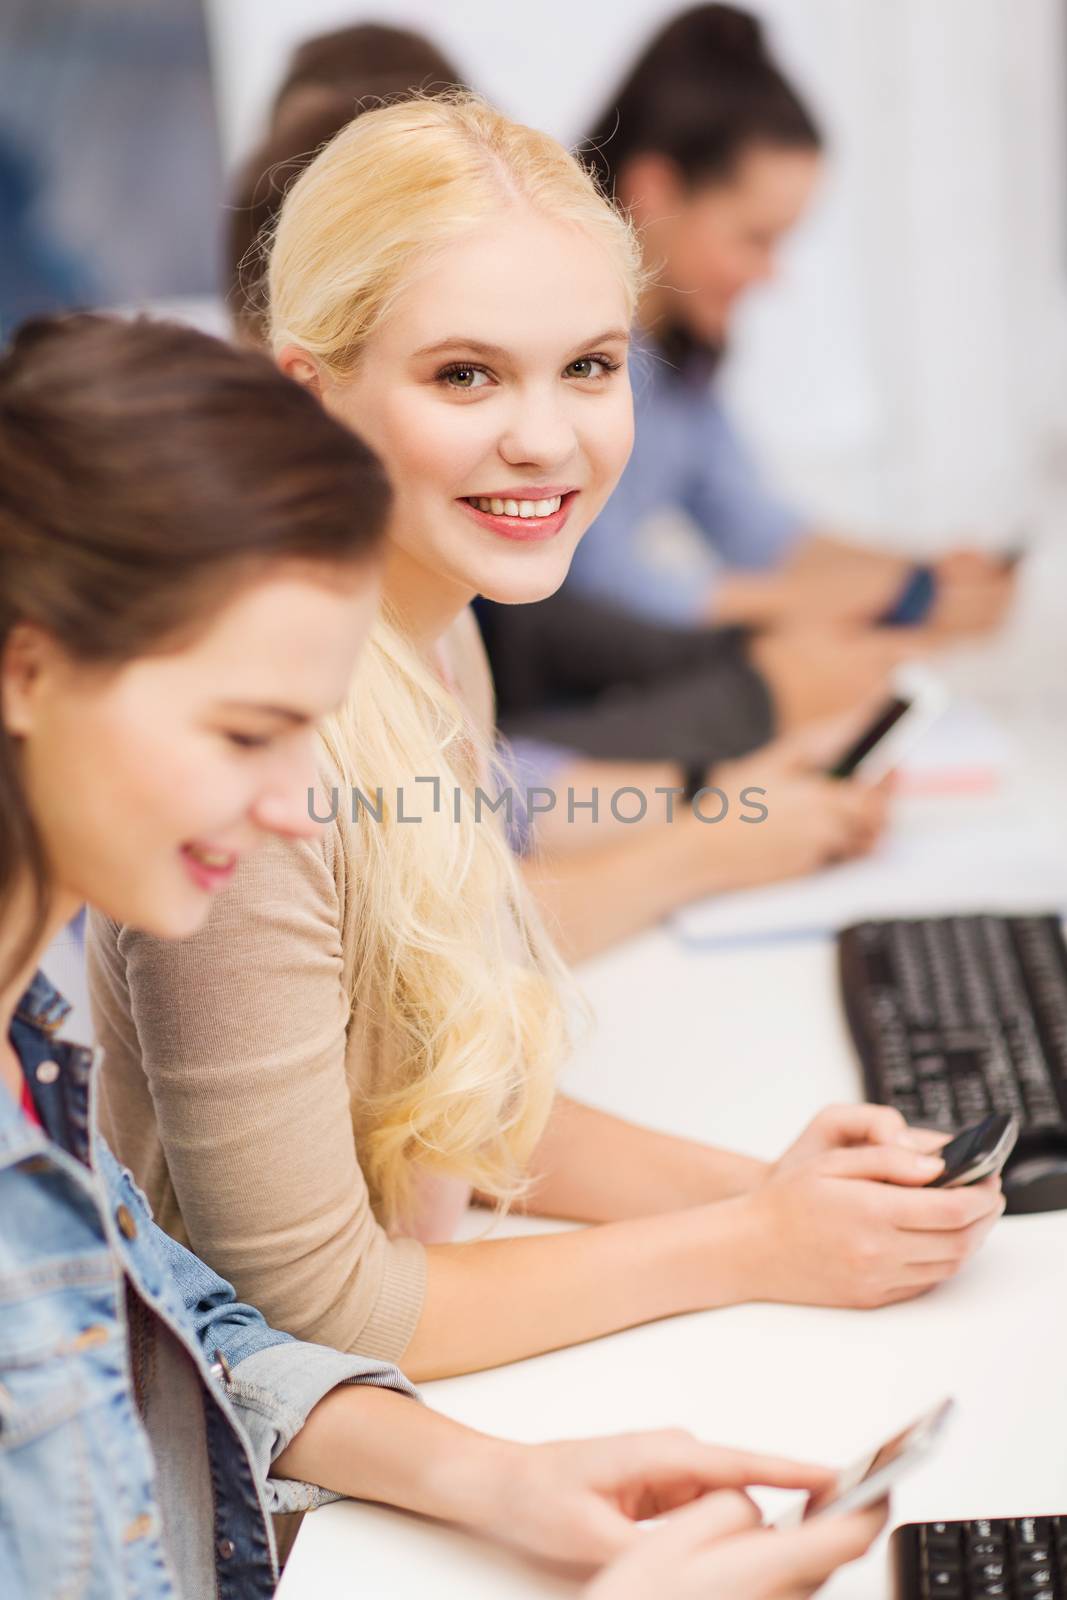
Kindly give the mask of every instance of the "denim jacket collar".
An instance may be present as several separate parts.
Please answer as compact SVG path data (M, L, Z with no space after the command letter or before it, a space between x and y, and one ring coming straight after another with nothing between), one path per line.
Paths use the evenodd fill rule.
M39 970L15 1008L9 1035L46 1136L85 1166L90 1156L90 1091L94 1058L93 1051L55 1038L72 1007ZM20 1157L29 1148L43 1142L41 1131L33 1127L11 1103L0 1106L0 1164Z

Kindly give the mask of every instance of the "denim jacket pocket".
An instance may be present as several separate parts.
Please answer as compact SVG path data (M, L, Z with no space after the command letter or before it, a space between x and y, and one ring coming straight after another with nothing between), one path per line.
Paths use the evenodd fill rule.
M94 1398L78 1362L69 1363L51 1352L36 1362L0 1363L0 1569L4 1596L16 1600L55 1596L67 1600L94 1600L97 1559L97 1513L92 1440L86 1417ZM40 1497L48 1494L47 1522L54 1536L41 1537Z

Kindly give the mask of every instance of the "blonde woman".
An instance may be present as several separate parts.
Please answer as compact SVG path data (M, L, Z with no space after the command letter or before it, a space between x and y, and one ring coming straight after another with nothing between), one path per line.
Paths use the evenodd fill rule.
M218 899L207 929L174 947L109 922L95 924L91 987L107 1059L107 1131L161 1217L282 1327L342 1348L397 1358L419 1379L510 1361L657 1317L754 1298L868 1306L905 1298L938 1284L975 1250L1002 1209L996 1184L945 1193L921 1188L941 1168L929 1135L911 1134L891 1110L861 1106L828 1112L775 1165L634 1126L558 1096L555 1078L566 1047L561 970L527 903L497 815L475 805L492 741L491 687L466 608L476 591L516 603L551 592L626 462L633 426L625 357L638 280L634 239L579 165L549 137L512 123L475 97L400 103L363 115L327 145L286 197L268 269L272 339L280 364L369 440L385 461L395 492L385 584L388 613L366 655L346 709L327 727L319 814L332 817L314 841L264 849ZM453 1242L470 1197L598 1225L534 1237Z

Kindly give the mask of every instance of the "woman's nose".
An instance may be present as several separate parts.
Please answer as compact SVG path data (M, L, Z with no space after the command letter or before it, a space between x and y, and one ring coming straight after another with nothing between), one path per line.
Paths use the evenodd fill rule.
M501 457L510 465L558 467L566 463L576 451L577 441L573 425L564 408L557 403L531 400L516 408L505 431L500 438L498 447Z
M317 832L322 820L328 817L332 796L324 794L314 765L310 764L305 771L295 774L284 782L277 782L258 796L253 807L253 818L257 826L264 831L292 838L310 837Z

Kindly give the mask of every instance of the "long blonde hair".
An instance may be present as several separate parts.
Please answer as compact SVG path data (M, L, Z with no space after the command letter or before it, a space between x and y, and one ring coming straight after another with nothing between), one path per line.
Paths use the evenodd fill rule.
M390 1063L385 1082L352 1097L363 1168L379 1215L396 1224L410 1208L413 1163L459 1175L504 1206L521 1193L531 1153L545 1125L566 1040L564 971L528 900L510 848L495 815L476 815L472 792L493 762L485 735L387 617L375 627L346 705L323 733L328 758L346 785L384 797L380 824L361 806L344 846L361 898L351 996L369 996ZM637 241L582 166L548 135L512 122L477 96L457 92L444 97L409 99L361 114L322 149L287 193L274 234L267 273L272 348L297 345L337 381L353 373L368 339L418 272L428 270L436 251L500 212L501 201L522 201L599 239L620 276L632 311L640 271ZM410 797L414 778L437 779L443 805L416 825L400 825L390 799L400 787Z

